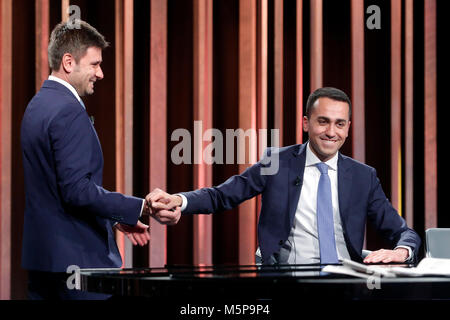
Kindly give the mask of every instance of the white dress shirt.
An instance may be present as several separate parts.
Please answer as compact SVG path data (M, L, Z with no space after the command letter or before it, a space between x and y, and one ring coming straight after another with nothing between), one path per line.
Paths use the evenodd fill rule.
M302 188L294 219L294 224L289 237L285 244L281 248L278 259L278 263L299 264L303 264L320 263L320 255L316 214L318 185L321 173L315 165L321 162L319 158L314 154L310 148L310 144L307 142L306 153L306 158ZM338 154L337 154L325 163L328 167L328 173L331 183L332 205L333 209L334 229L337 252L339 259L351 259L345 243L339 209L337 168Z

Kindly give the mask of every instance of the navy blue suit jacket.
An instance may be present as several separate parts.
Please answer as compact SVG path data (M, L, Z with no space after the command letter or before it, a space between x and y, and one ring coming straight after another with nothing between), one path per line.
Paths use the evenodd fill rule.
M26 199L23 236L22 265L25 269L32 270L56 272L66 272L68 265L76 265L82 268L107 267L120 267L122 262L115 240L112 225L116 222L132 225L136 224L141 211L142 199L126 196L119 193L106 191L102 186L103 156L98 137L86 111L70 90L58 82L47 80L28 105L22 121L21 132Z
M264 158L259 162L245 170L242 174L231 177L221 185L211 188L205 188L183 194L188 199L188 205L182 214L197 213L209 213L232 209L242 202L261 193L261 210L258 225L258 237L263 263L268 263L274 253L278 253L281 247L287 240L294 223L294 218L301 192L306 158L306 144L267 150ZM392 246L403 245L411 247L416 257L420 244L420 239L416 232L408 228L404 220L391 205L384 193L377 177L375 169L338 153L338 188L339 208L346 245L352 260L361 261L366 222L370 222ZM261 175L261 169L270 165L270 159L274 156L279 156L279 171L273 175Z

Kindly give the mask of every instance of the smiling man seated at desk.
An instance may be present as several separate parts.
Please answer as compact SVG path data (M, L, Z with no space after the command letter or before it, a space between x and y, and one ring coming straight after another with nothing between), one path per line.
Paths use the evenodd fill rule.
M363 262L362 251L367 220L373 225L378 233L393 246L389 249L383 249L372 252L363 259L365 263L411 262L416 258L421 241L417 233L408 227L405 221L392 206L383 191L375 169L344 155L339 152L348 135L351 121L351 101L345 93L335 88L319 88L308 97L303 124L304 131L308 133L309 139L306 144L268 149L261 161L245 170L242 174L231 177L219 186L173 195L156 189L145 198L153 208L153 215L158 216L158 210L174 208L180 206L183 214L213 213L231 209L244 201L260 194L262 198L261 210L258 227L258 238L263 264L281 263L296 264L309 264L313 263L334 264L343 258ZM264 174L264 169L268 167L276 156L279 166L277 172L271 175Z

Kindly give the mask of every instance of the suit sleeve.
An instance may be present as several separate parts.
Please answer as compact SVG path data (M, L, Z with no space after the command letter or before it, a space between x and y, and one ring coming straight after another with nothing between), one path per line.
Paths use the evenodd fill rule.
M371 177L371 193L369 197L368 210L368 216L369 220L385 239L394 246L408 246L413 250L415 258L417 256L421 241L420 238L416 232L408 227L405 221L393 207L385 195L383 191L375 169L372 168Z
M269 165L267 160L262 160L246 169L242 174L233 176L220 185L209 188L204 188L189 192L181 193L187 200L187 206L182 214L202 213L203 214L220 212L234 208L244 201L249 199L263 192L268 179L267 175L262 174L262 169ZM266 157L270 157L267 152L266 150Z
M91 137L94 133L85 110L73 106L69 106L58 113L49 125L50 140L54 158L57 182L62 198L66 205L77 208L77 211L89 212L111 220L131 225L136 224L140 214L142 203L142 199L131 197L115 192L111 192L98 185L94 182L92 168L93 153L96 149L93 143L98 143ZM100 160L96 170L101 170L103 164Z

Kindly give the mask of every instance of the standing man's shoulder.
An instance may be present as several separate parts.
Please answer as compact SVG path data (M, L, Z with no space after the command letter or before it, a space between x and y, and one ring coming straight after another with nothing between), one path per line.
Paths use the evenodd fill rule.
M77 118L83 116L83 113L86 113L84 109L70 91L64 88L60 88L61 85L47 80L29 103L25 111L22 121L22 132L33 132L48 128L57 123L62 123L62 126L66 128Z
M75 117L77 117L85 113L85 110L75 96L66 88L62 85L54 81L46 80L41 89L35 97L36 100L29 104L38 105L42 113L49 113L51 120L56 120L54 119L71 121Z
M61 112L76 112L83 108L81 105L69 90L62 85L54 81L46 80L40 89L32 99L29 104L26 111L31 112L35 109L39 109L39 113L44 113L49 112L54 113Z

